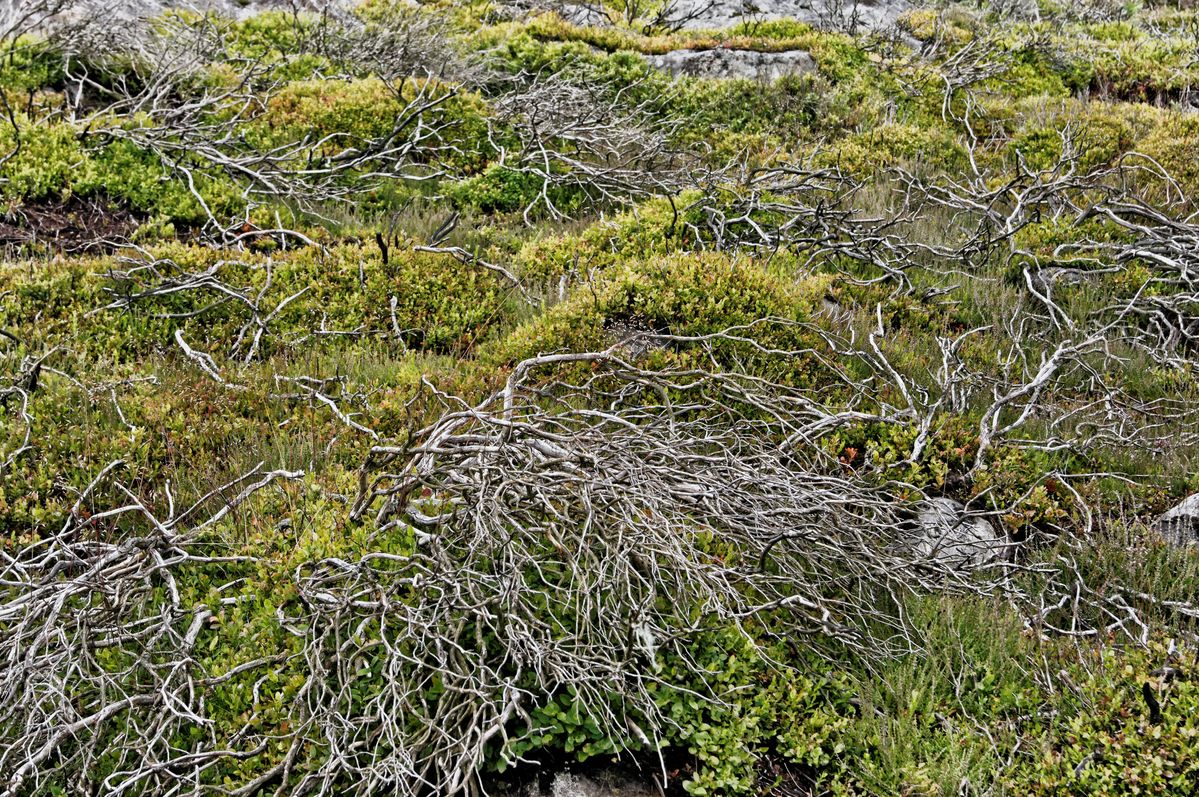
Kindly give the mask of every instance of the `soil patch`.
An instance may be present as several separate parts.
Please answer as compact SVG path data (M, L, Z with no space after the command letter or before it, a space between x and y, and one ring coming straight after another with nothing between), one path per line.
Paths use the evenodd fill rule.
M6 253L32 246L41 245L57 252L70 253L109 251L127 242L140 221L132 213L98 198L84 199L72 198L64 202L60 201L37 202L11 206L0 215L0 245Z

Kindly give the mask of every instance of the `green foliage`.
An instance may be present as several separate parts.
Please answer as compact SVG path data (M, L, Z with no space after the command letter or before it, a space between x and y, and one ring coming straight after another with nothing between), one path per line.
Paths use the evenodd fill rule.
M680 82L678 95L669 106L685 120L684 135L693 140L712 140L715 130L726 134L715 140L716 146L727 145L729 134L735 134L734 141L743 140L746 135L757 136L772 142L792 144L796 140L809 137L816 131L831 131L847 125L853 111L844 100L844 94L833 89L826 80L815 75L785 76L767 85L752 80L689 80Z
M953 173L961 170L966 164L965 150L952 134L944 130L926 128L908 124L888 123L847 138L819 157L821 162L837 166L853 175L868 177L883 169L900 164L912 165L917 164L927 170Z
M568 299L537 318L518 327L488 354L502 362L513 362L538 353L568 349L582 351L610 346L608 330L615 323L630 323L677 335L704 335L767 318L797 321L805 319L821 287L818 279L798 285L752 261L735 261L719 254L674 256L645 263L633 263L604 274L588 284L577 286ZM784 327L778 343L798 343L796 330Z
M1056 676L1060 691L1053 696L1054 710L1036 714L1026 732L1029 738L1013 768L1004 775L1005 787L1012 793L1041 797L1082 794L1110 797L1129 795L1192 795L1199 778L1199 688L1194 678L1196 663L1192 652L1168 654L1161 643L1146 649L1119 650L1111 648L1087 651L1079 661L1068 661Z
M607 220L589 225L580 232L534 239L522 246L515 259L521 277L531 284L556 289L560 280L567 277L582 279L603 272L616 265L660 255L684 251L694 243L683 228L684 221L694 221L687 216L688 195L683 195L673 200L663 199L650 200Z
M839 676L814 676L800 670L780 670L764 653L751 640L734 631L710 631L687 641L683 650L660 653L649 688L656 708L652 722L667 729L660 746L689 754L696 761L683 786L687 793L698 796L756 794L764 778L763 759L769 755L800 769L813 787L838 784L845 776L846 737L854 712L848 680ZM580 702L577 691L569 687L542 702L529 712L532 723L517 729L505 752L511 756L529 756L545 750L560 750L583 762L594 757L645 750L644 728L653 727L650 717L628 715L629 735L618 739L607 738ZM614 695L611 711L626 711Z
M16 95L13 99L19 102L19 96L30 94L38 90L59 86L64 76L64 55L43 39L25 36L0 47L0 91Z
M907 600L905 607L911 620L914 651L891 659L875 671L861 674L861 717L851 728L847 744L861 751L861 762L854 768L864 794L948 795L957 793L961 783L990 784L1000 763L995 745L1012 745L1011 724L1037 708L1039 695L1025 663L1038 653L1036 643L1022 632L1019 618L997 602L977 599L927 597ZM978 730L980 724L986 727L991 739Z
M802 672L775 671L748 639L734 632L716 632L693 641L684 657L669 657L658 674L664 683L655 689L658 706L671 726L677 729L667 743L686 749L696 760L696 773L683 785L688 794L698 797L756 793L761 776L757 765L767 753L802 769L815 786L826 786L842 777L847 752L845 736L853 712L850 689L846 680L837 676L811 677Z
M249 254L233 261L205 248L175 245L154 250L157 256L178 269L200 271L218 264L218 274L230 283L258 291L271 279L270 289L259 299L269 308L298 292L304 291L277 316L275 331L281 336L312 329L393 331L392 300L394 296L394 322L401 328L405 344L427 350L464 352L504 324L508 317L508 291L485 269L463 266L447 256L395 251L384 265L377 250L358 245L339 246L323 252L310 248L266 255ZM177 325L204 347L232 346L238 329L248 320L246 309L227 302L208 308L220 296L198 292L188 297L172 296L135 305L130 313L94 316L81 330L102 349L113 344L114 326L128 323L133 337L119 341L119 351L132 353L170 342L175 324L157 318L166 310L183 316ZM96 278L76 266L47 274L40 281L18 287L18 296L29 295L48 280L62 303L53 308L63 315L44 311L44 317L77 323L81 295L94 297L98 306L104 291L118 296L133 286ZM18 319L27 308L19 303L12 313Z
M905 11L898 19L899 28L921 42L944 41L951 47L960 47L974 39L977 20L971 18L960 9L956 8L943 11L933 8L923 8Z
M84 180L77 178L73 189L80 194L99 194L120 202L136 212L156 216L184 225L201 225L210 220L203 206L181 176L168 169L157 156L126 141L117 140L103 147L91 156L91 170ZM241 191L233 181L223 175L201 174L193 176L193 184L210 211L220 218L234 217L246 206Z
M259 374L280 364L240 366L233 350L238 330L251 319L244 308L206 292L135 304L131 310L92 313L126 288L102 275L114 264L102 260L72 259L44 265L29 275L11 267L0 272L0 325L36 352L68 347L52 364L69 375L99 368L118 378L137 376L137 363L145 363L163 382L159 387L136 381L110 398L106 391L95 398L56 378L49 378L29 407L38 454L20 458L0 482L0 528L13 532L53 525L73 500L69 487L81 488L108 462L123 458L140 480L155 481L186 463L190 479L224 478L229 468L257 450L318 452L337 435L336 423L318 406L306 409L268 397L278 388ZM313 329L392 336L396 325L404 335L393 347L463 354L511 321L507 290L488 273L440 256L398 252L385 266L376 254L356 245L336 248L323 255L312 249L229 259L217 251L177 245L156 249L154 254L181 269L201 270L222 263L216 272L231 284L265 288L269 261L272 287L261 296L267 308L301 290L307 291L275 318L274 340L306 339ZM380 368L368 381L386 390L379 408L381 429L400 424L425 364L416 361L403 368ZM254 385L254 389L232 394L182 360L172 338L177 327L193 347L213 353L231 381ZM453 378L465 394L479 385L469 368L459 366ZM19 428L8 425L0 439L8 452L19 443ZM308 419L291 431L293 412ZM268 342L259 357L271 357L274 348ZM167 312L182 313L184 318L164 318ZM312 411L325 420L314 424ZM332 422L332 434L321 425Z
M728 34L735 37L742 36L758 39L777 40L789 42L809 39L815 32L811 25L793 19L780 18L763 20L747 20L741 22L729 29Z
M941 416L930 432L920 456L915 462L911 460L919 430L907 425L882 423L854 425L829 436L823 443L825 450L846 468L865 473L877 473L883 477L933 491L944 489L950 475L961 476L969 467L977 450L977 426L968 419L954 416Z
M1175 115L1138 143L1136 150L1156 161L1177 184L1187 198L1193 203L1199 195L1199 160L1194 157L1199 145L1199 119L1189 115ZM1178 195L1166 181L1153 180L1147 187L1151 198L1167 200Z
M526 171L518 171L498 165L490 165L483 173L448 187L446 194L459 208L470 208L484 214L501 213L511 213L528 209L536 210L538 205L544 204L543 188L554 207L560 212L567 214L577 213L584 204L585 196L580 190L554 185L544 188L544 180L537 174Z
M1195 66L1190 56L1194 44L1185 38L1154 35L1121 23L1101 23L1084 27L1075 35L1062 42L1071 59L1082 62L1083 67L1073 67L1077 74L1090 74L1090 88L1102 95L1129 101L1158 102L1177 95L1195 81Z
M316 32L318 18L314 15L291 13L279 10L268 10L249 15L228 26L226 39L229 56L280 61L302 49L308 37Z
M322 143L317 154L330 157L367 142L384 140L393 135L403 136L418 117L410 117L405 108L423 92L424 100L442 99L420 117L425 123L448 122L447 128L435 141L426 142L430 150L442 146L444 160L468 171L480 168L486 161L486 108L480 97L430 79L409 80L398 86L375 78L344 80L304 80L289 83L271 97L264 112L256 117L247 134L249 142L263 149L305 139ZM454 149L444 148L450 144L459 145Z
M641 741L632 735L616 739L611 738L602 731L592 713L596 708L584 705L576 687L568 686L556 696L552 695L529 711L529 724L517 730L516 736L505 748L503 755L522 758L543 750L552 750L564 752L580 762L593 757L640 750ZM496 765L498 771L506 771L507 765L501 756Z
M0 150L16 152L0 168L0 192L10 201L31 202L64 199L74 196L99 196L116 201L137 212L163 216L170 220L187 224L201 224L208 218L202 206L180 176L167 169L157 156L119 138L102 144L99 136L85 137L84 132L66 122L34 122L19 116L17 133L5 122L0 122ZM194 184L213 212L225 217L236 214L245 206L239 188L226 176L200 173L194 177Z
M60 122L30 123L22 117L18 117L19 132L14 130L7 120L0 122L0 151L17 153L0 166L0 189L6 199L40 200L60 197L69 192L76 181L90 173L92 164L81 143L78 131L70 123Z

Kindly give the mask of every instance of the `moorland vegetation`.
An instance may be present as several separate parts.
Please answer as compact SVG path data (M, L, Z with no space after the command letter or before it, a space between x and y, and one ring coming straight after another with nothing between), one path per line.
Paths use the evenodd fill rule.
M89 0L17 0L0 26L0 795L253 795L486 794L541 767L618 759L660 768L664 787L694 795L1194 795L1199 783L1199 561L1193 528L1155 521L1199 488L1199 115L1199 11L1082 0L918 6L884 30L753 18L721 31L674 24L662 3L605 2L606 22L582 25L559 4L385 0L238 16L175 10L113 23ZM771 81L676 78L651 68L647 55L708 48L810 53L814 68Z

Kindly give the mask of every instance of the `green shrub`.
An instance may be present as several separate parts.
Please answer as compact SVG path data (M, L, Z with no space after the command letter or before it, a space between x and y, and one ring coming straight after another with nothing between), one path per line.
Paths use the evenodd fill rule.
M688 641L686 654L662 652L648 687L667 733L661 743L667 750L684 751L696 761L683 785L686 792L697 797L758 794L760 784L767 781L766 756L801 769L813 785L830 786L845 779L847 730L854 712L848 680L837 675L815 676L800 670L781 670L750 640L733 630L713 630ZM564 752L579 761L644 749L643 741L630 729L628 737L608 739L581 705L576 691L569 688L547 698L529 712L532 723L516 730L507 750L508 755L533 756L548 750ZM629 716L630 726L650 726L645 716ZM613 711L625 711L615 697ZM772 655L779 658L783 650L771 650Z
M668 658L659 674L664 683L655 689L659 707L675 729L669 745L683 748L696 759L696 773L683 784L687 793L696 797L759 793L759 785L769 781L759 766L767 754L802 770L815 787L833 785L844 779L848 755L846 732L855 711L850 702L852 694L847 680L835 674L819 677L773 669L749 640L732 631L714 632L693 642L686 658Z
M524 245L516 255L516 265L522 278L533 284L556 289L561 278L572 273L577 278L600 273L617 264L684 250L694 243L683 228L683 222L688 220L685 207L694 199L690 194L671 200L655 199L644 202L607 220L590 224L581 232L535 239Z
M391 301L395 297L394 319L408 345L433 351L464 352L510 322L509 289L484 269L465 266L446 256L397 251L385 266L375 249L354 245L334 247L323 254L313 247L268 255L244 253L235 258L207 248L174 244L153 249L165 274L177 277L177 270L201 271L216 266L218 279L254 292L266 286L269 262L271 289L262 296L263 307L273 307L296 292L305 291L275 318L263 354L271 354L271 339L280 341L322 328L345 331L364 330L391 335L394 331ZM173 347L174 328L183 328L189 341L203 349L230 350L240 329L250 318L241 303L220 302L217 292L197 290L136 302L129 311L87 315L135 286L104 276L114 264L102 259L73 259L39 270L32 278L0 280L0 292L10 291L0 314L0 323L22 330L38 318L38 336L71 330L75 349L99 357L138 358L161 346ZM181 314L178 319L163 317L167 313Z
M93 165L81 143L79 133L73 125L63 122L32 123L22 117L18 117L19 137L7 122L0 122L0 152L17 152L0 167L0 188L5 198L32 201L57 198L69 193L76 182L85 182L92 171Z
M1199 149L1199 120L1191 115L1175 115L1138 143L1135 150L1153 159L1175 180L1187 198L1194 204L1199 197L1199 160L1194 156ZM1151 198L1159 201L1177 197L1177 193L1161 181L1153 181L1147 187Z
M678 98L672 98L669 107L684 120L683 134L691 139L712 141L714 131L765 136L776 142L790 146L818 129L824 131L837 129L850 110L837 105L841 97L824 79L814 75L784 76L768 85L753 80L686 80L678 82Z
M537 206L544 204L543 189L544 180L535 173L517 170L497 165L491 165L481 174L448 187L446 194L459 208L470 208L485 214L500 213L511 213L532 208L536 217ZM550 201L559 212L569 215L574 214L584 206L586 196L579 189L551 184L546 191Z
M687 344L654 347L645 355L647 367L711 368L715 366L739 370L789 385L836 384L826 362L806 354L820 346L819 339L794 322L806 320L823 289L824 279L815 276L797 284L784 270L772 271L751 260L736 261L719 254L679 255L618 267L575 286L566 300L479 351L481 360L505 367L526 358L554 351L595 351L607 349L628 336L630 330L643 329L683 336L700 336L743 325L754 325L740 331L766 347L797 354L775 354L746 343L726 341L713 344L710 358L700 347Z
M1010 771L1004 774L1004 784L1010 793L1043 797L1085 794L1097 797L1118 797L1147 794L1182 797L1193 794L1199 779L1199 683L1194 678L1196 663L1192 651L1179 651L1170 657L1159 643L1147 649L1120 650L1109 648L1087 651L1079 662L1067 662L1055 679L1060 691L1052 696L1050 710L1033 715L1025 734L1028 738ZM1171 674L1162 675L1161 666L1167 665Z
M64 54L47 42L33 37L25 36L0 46L0 91L17 95L27 95L36 91L60 86L64 76ZM17 102L21 99L14 97Z
M431 151L436 146L446 147L440 153L444 161L469 172L482 168L488 158L486 108L480 97L434 80L409 80L396 88L377 78L353 80L308 80L289 83L271 97L264 112L255 118L247 131L249 143L264 149L300 140L323 141L317 155L329 157L369 141L383 140L394 133L404 136L408 132L396 130L397 123L405 119L405 108L423 89L426 99L446 96L445 101L425 112L425 123L448 122L447 128L434 141L426 142Z
M576 287L568 299L537 318L517 328L490 353L501 361L512 362L540 353L566 349L582 351L609 346L607 327L614 323L631 323L677 335L703 335L769 318L799 321L807 317L822 286L817 278L800 286L752 261L736 261L719 254L676 255L644 263L632 263L599 276L594 282Z
M824 164L837 166L856 176L867 177L889 167L902 164L915 164L928 171L956 173L966 167L966 151L951 133L942 129L929 129L909 124L887 123L860 134L851 136L819 156L819 161Z
M957 9L947 13L934 8L922 8L907 11L901 14L897 22L899 28L921 42L930 42L937 39L944 42L951 48L958 48L974 39L977 27L977 20L971 18Z
M165 167L157 156L125 140L109 137L108 143L101 143L104 134L84 137L83 131L66 122L30 122L19 116L19 149L11 127L0 122L0 151L15 151L15 155L0 166L0 191L7 200L27 202L63 199L73 196L100 196L140 213L163 216L172 221L187 224L200 224L209 220L201 204L187 186L183 177ZM225 174L199 171L192 176L196 188L216 215L225 218L239 214L245 205L240 188Z

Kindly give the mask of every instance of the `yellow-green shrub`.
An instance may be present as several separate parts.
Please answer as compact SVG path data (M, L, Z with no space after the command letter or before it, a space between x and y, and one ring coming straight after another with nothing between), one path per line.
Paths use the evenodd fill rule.
M1195 157L1199 149L1199 119L1192 115L1175 115L1138 143L1135 150L1153 159L1174 179L1192 204L1199 202L1199 158ZM1165 184L1156 181L1149 186L1150 197L1157 199L1165 199L1172 196L1176 197L1176 192L1169 190Z
M318 154L329 157L367 141L384 139L394 133L407 134L396 130L397 123L405 118L405 108L423 92L424 101L445 96L444 102L424 112L427 124L434 119L450 123L438 138L438 144L456 143L462 151L442 153L447 160L468 171L480 169L486 160L486 108L480 97L434 80L409 80L396 87L376 78L352 80L307 80L290 83L270 98L264 111L254 119L247 132L248 141L259 147L268 148L307 138L313 143L324 140Z
M0 167L0 190L7 199L41 200L57 197L69 191L76 181L86 180L92 168L90 160L80 141L78 130L71 124L63 122L34 123L18 116L19 136L6 121L0 123L0 152L17 152Z
M927 170L954 173L965 167L966 151L951 133L942 129L931 129L903 123L885 123L866 132L850 136L818 156L822 164L837 166L853 175L867 177L883 169L900 164L916 164Z

